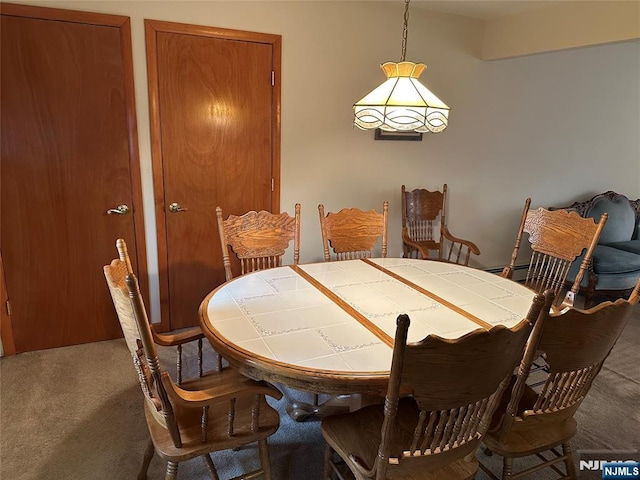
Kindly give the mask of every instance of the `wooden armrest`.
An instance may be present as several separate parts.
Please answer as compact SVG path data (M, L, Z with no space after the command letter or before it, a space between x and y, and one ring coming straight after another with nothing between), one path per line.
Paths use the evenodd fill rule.
M167 372L162 372L162 382L172 403L187 408L197 408L217 404L228 401L239 396L254 395L262 395L269 396L278 400L282 398L282 394L275 386L263 381L255 381L240 375L226 375L222 373L216 374L215 379L218 380L213 386L199 390L186 390L176 385L171 379Z
M152 333L155 343L162 346L175 346L204 338L204 335L199 327L194 327L194 328L173 334L165 334L157 333L152 327Z
M468 247L470 251L476 255L480 255L480 250L473 242L456 237L451 234L445 224L443 227L443 237L455 243L459 243Z

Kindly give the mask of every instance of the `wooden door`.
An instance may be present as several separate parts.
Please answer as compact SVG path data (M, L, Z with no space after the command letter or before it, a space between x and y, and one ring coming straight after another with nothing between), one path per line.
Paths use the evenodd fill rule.
M1 4L1 221L0 242L16 352L20 352L115 338L122 335L101 268L117 255L114 240L124 237L137 260L136 267L144 281L146 266L133 86L129 19L124 17L19 5ZM125 204L129 212L106 213Z
M153 162L159 261L160 298L163 329L172 329L198 324L197 309L208 292L223 282L225 277L215 215L216 206L221 206L225 216L256 210L279 211L279 116L280 36L146 20L147 51L152 133Z

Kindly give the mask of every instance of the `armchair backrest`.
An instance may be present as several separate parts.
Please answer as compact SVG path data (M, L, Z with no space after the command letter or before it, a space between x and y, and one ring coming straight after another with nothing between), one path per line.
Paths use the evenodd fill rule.
M423 258L464 265L468 265L472 254L479 255L480 251L473 242L453 236L446 225L446 208L448 187L445 183L441 191L431 191L424 189L415 189L408 192L403 184L401 193L402 201L402 225L403 257L408 258Z
M232 270L231 258L229 254L230 247L240 263L240 274L275 267L282 265L282 258L291 241L294 243L293 263L297 265L299 261L300 225L300 204L296 204L294 218L285 213L276 214L265 211L251 211L239 216L231 215L224 221L221 206L216 208L217 221L222 249L226 281L231 280L234 276Z
M635 232L636 224L636 214L629 200L626 196L620 194L610 195L603 194L595 197L591 200L591 204L585 216L596 219L604 213L608 213L608 219L600 237L599 242L604 244L631 240Z
M597 195L586 201L575 202L566 207L560 207L569 211L576 211L581 217L590 217L596 219L600 217L603 212L607 212L609 216L608 220L599 239L599 243L607 243L640 239L640 199L630 200L624 195L612 191L608 191ZM631 237L628 236L631 230ZM633 225L632 230L630 225Z
M430 191L426 189L415 189L408 192L402 184L402 230L411 240L424 242L429 250L437 251L439 256L441 255L442 239L442 227L445 223L445 211L447 191L447 184L444 184L442 191Z
M381 256L386 258L387 250L388 210L388 202L384 201L382 214L372 210L366 212L356 208L344 208L336 213L330 212L325 215L324 204L318 205L323 243L324 257L325 261L331 261L330 248L334 253L337 260L343 260L365 258L371 258L376 241L382 236Z

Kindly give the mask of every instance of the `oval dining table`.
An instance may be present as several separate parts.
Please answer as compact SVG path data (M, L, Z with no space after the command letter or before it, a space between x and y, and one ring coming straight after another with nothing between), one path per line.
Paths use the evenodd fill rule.
M404 312L410 316L409 343L431 335L454 339L478 329L489 329L494 325L514 326L526 317L535 293L519 283L479 269L429 260L400 258L379 258L316 263L267 269L242 275L214 289L201 303L199 313L202 329L214 349L249 378L280 383L299 390L332 395L360 394L383 397L388 383L397 317ZM308 408L319 414L317 406Z

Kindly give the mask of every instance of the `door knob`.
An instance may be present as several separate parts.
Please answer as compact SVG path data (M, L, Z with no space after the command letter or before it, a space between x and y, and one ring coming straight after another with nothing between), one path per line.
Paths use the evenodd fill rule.
M106 214L115 214L120 215L127 214L129 211L129 207L125 204L121 204L114 208L107 210Z
M178 203L174 202L169 205L169 208L170 212L175 213L186 211L189 209L181 207Z

